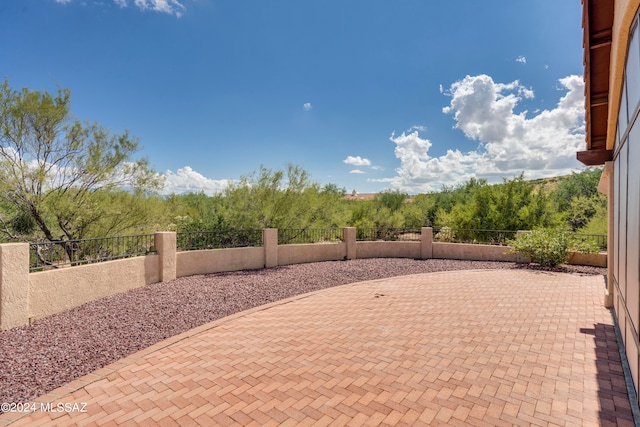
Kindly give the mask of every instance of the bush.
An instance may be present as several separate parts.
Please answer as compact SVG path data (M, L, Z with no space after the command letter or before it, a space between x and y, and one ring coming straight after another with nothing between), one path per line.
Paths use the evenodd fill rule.
M554 267L567 261L574 243L571 234L567 231L555 229L536 229L530 232L517 235L516 239L510 242L512 249L509 253L515 253L521 256L529 257L531 261L547 267Z
M572 239L570 251L572 252L589 253L600 253L600 247L596 241L587 237L586 238L582 238L574 236Z
M436 240L440 241L441 242L451 242L454 240L455 236L453 230L449 227L446 226L441 228L439 232L435 235Z

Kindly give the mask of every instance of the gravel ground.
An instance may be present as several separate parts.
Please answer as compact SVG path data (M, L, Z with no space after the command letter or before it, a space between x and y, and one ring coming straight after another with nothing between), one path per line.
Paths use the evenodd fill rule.
M153 285L98 300L59 314L40 320L31 325L0 332L0 402L27 402L62 385L169 337L176 335L195 327L240 311L293 296L342 284L409 274L470 269L504 269L533 268L513 263L445 260L377 259L311 263L260 270L193 276ZM606 274L606 269L576 266L561 266L554 271L582 274Z

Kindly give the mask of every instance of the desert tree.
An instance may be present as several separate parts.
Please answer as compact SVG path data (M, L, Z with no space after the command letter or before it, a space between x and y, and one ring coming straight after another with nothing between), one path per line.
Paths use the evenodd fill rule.
M56 94L28 89L13 90L6 79L0 86L0 205L7 207L0 212L0 230L11 239L23 238L33 229L39 237L52 242L85 238L91 229L91 224L106 220L111 222L110 230L117 230L118 215L113 215L113 197L105 197L110 192L126 191L142 197L162 186L162 177L151 169L145 159L133 159L139 148L138 141L126 131L115 135L97 123L82 122L72 116L70 109L70 90L59 88ZM120 222L132 217L126 208L140 209L134 203L127 206L118 206Z

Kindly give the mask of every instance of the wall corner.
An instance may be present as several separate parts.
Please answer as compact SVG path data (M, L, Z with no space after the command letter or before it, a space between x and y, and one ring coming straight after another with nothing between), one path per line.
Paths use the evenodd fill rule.
M167 282L176 279L177 275L176 261L177 245L176 232L155 232L155 243L156 251L160 258L159 269L160 267L159 276L161 282Z
M421 259L428 259L433 258L433 231L432 227L421 227Z
M29 287L29 243L8 243L6 244L0 244L0 330L6 330L15 327L29 324L29 305L28 301Z
M278 229L272 228L268 229L263 229L264 260L264 267L269 268L278 267Z
M357 246L356 241L356 237L357 231L355 227L344 227L343 230L343 240L346 245L346 252L345 259L348 260L357 258L357 252L356 250Z

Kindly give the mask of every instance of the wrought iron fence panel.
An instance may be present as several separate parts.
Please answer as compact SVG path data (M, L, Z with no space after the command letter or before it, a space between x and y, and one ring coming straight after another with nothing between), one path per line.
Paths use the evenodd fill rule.
M602 252L607 250L607 234L590 234L574 233L574 237L584 242L591 242L598 246Z
M177 245L177 251L199 250L228 248L249 247L258 247L263 245L263 237L262 230L215 230L211 231L183 232L176 233Z
M73 266L151 254L155 253L154 234L146 235L121 236L105 238L97 238L48 242L30 243L30 271L40 271L51 268L57 268L65 266Z
M515 238L517 231L509 230L494 230L472 229L464 229L443 227L433 229L434 241L443 242L462 243L481 244L498 245L503 246L508 245L509 241Z
M330 228L326 229L278 229L278 244L282 245L287 244L323 243L335 243L343 241L343 233L341 228Z
M358 228L356 231L356 240L361 241L421 241L421 229L413 228Z

